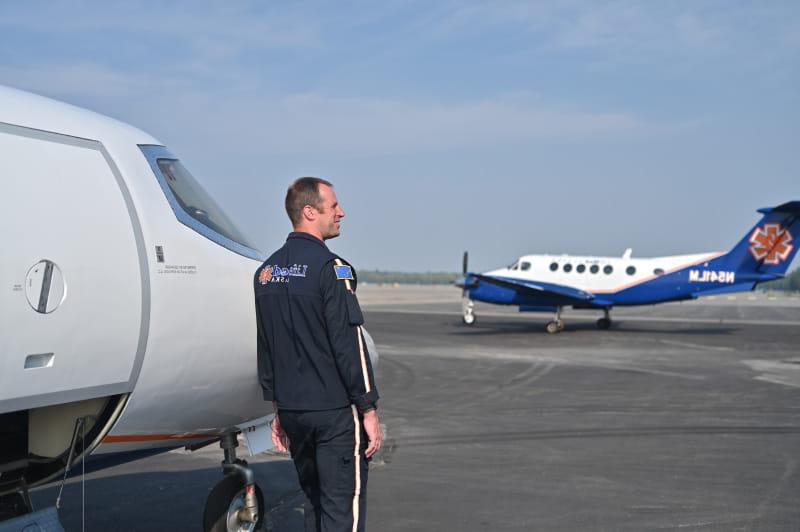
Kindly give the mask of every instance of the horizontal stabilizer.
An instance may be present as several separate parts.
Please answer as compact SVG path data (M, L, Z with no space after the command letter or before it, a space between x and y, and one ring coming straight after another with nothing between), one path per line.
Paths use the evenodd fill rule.
M758 209L758 212L765 214L774 213L785 213L789 214L800 215L800 201L790 201L775 207Z

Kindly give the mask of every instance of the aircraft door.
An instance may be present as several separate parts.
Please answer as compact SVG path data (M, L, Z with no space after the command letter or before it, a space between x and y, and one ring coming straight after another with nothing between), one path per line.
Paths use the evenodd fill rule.
M141 234L124 181L101 143L8 125L0 123L0 178L3 184L0 221L3 248L0 275L5 296L0 300L0 413L129 392L141 362L147 314L142 302L147 280L142 270L147 262L140 262Z

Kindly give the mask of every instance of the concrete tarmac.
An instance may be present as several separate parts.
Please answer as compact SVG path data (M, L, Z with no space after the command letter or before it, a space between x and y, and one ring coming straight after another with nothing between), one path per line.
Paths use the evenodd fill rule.
M800 299L747 294L689 303L614 311L615 326L606 332L594 328L599 312L566 312L567 330L554 336L543 331L549 315L521 314L508 309L478 305L476 325L461 324L459 291L451 287L362 287L358 288L369 329L381 352L378 382L381 397L380 413L387 430L386 448L370 467L368 529L374 531L588 531L710 530L719 531L800 531ZM173 451L86 476L86 530L200 530L204 499L219 477L220 450L207 448L197 452ZM268 526L277 532L302 531L302 500L290 460L266 453L251 461L269 504ZM81 530L81 484L75 478L66 486L61 517L68 530ZM35 492L37 504L51 504L56 490L52 486Z

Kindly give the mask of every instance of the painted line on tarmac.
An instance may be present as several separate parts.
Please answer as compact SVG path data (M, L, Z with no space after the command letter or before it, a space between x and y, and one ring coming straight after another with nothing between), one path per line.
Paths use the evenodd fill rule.
M800 326L800 321L772 320L768 321L760 320L692 318L659 317L629 316L619 315L612 319L616 322L634 321L647 322L663 322L697 324L740 325L775 326ZM460 316L462 312L454 311L419 310L377 308L370 308L365 305L363 309L365 312L428 315ZM525 315L494 312L477 312L476 317L480 318L481 316L517 319L531 319L531 315ZM574 321L594 321L593 319L583 318L568 314L565 316Z

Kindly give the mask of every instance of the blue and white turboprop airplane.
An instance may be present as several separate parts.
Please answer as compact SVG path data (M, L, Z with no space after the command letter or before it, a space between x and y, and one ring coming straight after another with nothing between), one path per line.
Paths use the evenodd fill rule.
M518 306L520 311L555 312L554 319L546 324L547 333L557 333L565 327L560 313L564 307L601 310L605 315L596 322L599 329L607 329L611 326L610 311L615 306L650 305L665 302L695 299L701 296L751 290L758 284L783 277L797 250L796 240L800 234L800 201L791 201L772 208L759 209L764 216L731 251L650 258L632 258L630 249L621 257L530 255L522 256L510 266L480 274L468 272L466 251L463 263L463 278L454 284L463 289L463 322L469 326L475 322L474 301Z

